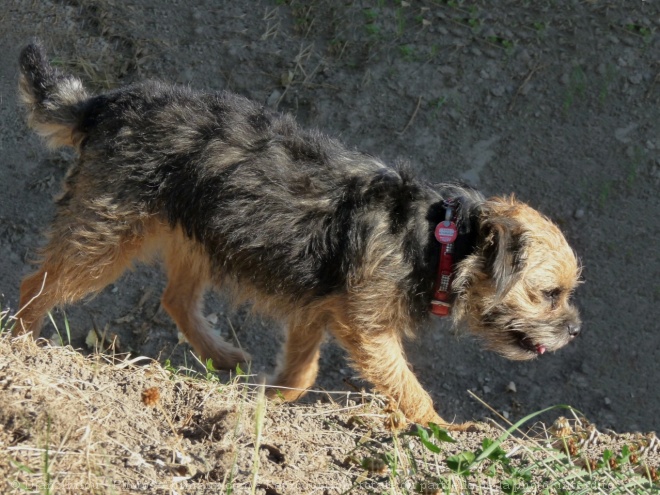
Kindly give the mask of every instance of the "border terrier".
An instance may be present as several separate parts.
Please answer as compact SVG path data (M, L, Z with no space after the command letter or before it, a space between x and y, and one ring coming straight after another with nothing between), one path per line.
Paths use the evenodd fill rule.
M20 57L20 94L27 109L29 125L53 147L71 146L79 156L69 170L37 272L23 279L15 334L29 332L37 338L45 315L55 306L73 303L115 281L135 261L161 256L169 279L161 303L196 352L220 369L231 369L250 356L219 337L202 316L202 296L210 287L226 289L238 303L246 302L287 326L286 340L279 364L270 381L272 395L295 401L315 382L320 345L327 330L348 353L353 366L380 391L389 396L410 421L453 426L435 413L432 400L412 373L401 345L431 314L450 315L455 325L476 335L490 349L510 359L525 360L563 347L580 332L580 319L571 298L579 277L579 263L561 232L549 219L512 197L485 198L476 190L453 183L429 184L414 178L403 163L389 166L373 156L354 151L318 131L301 129L290 116L276 113L230 92L202 92L157 82L140 83L95 96L88 94L80 80L51 67L40 44L26 46Z

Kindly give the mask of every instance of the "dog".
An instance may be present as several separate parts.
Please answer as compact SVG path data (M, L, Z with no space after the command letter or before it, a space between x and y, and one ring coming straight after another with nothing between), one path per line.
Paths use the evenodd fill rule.
M21 51L19 92L27 109L29 125L53 147L72 146L79 156L68 172L38 271L22 280L15 334L29 332L37 338L45 315L55 306L73 303L108 286L136 261L161 256L169 279L161 303L196 352L219 369L231 369L251 357L215 334L201 313L202 297L210 287L226 289L237 303L250 302L255 309L286 324L287 332L282 357L270 382L269 395L295 401L315 382L320 346L326 329L347 352L353 366L412 421L461 429L437 415L430 397L409 368L402 345L433 314L450 317L457 329L466 328L490 349L512 360L526 360L563 347L580 333L580 317L571 299L580 275L579 261L555 223L513 197L486 198L474 189L456 183L429 184L415 178L404 164L387 165L377 158L351 149L318 131L301 129L291 116L277 113L231 92L199 92L158 82L143 82L92 97L79 79L52 68L39 42Z

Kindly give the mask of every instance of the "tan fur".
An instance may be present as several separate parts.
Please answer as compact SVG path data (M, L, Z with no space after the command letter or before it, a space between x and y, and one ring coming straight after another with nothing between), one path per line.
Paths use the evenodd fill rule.
M221 339L209 326L201 312L202 296L212 283L209 262L202 248L182 232L152 218L133 218L131 224L115 206L104 203L103 198L97 198L85 207L95 212L95 220L89 224L82 215L69 219L58 218L43 256L41 268L22 282L16 334L29 331L37 338L45 314L56 305L72 303L91 293L98 292L121 275L136 260L148 260L161 251L169 281L162 298L162 305L202 359L211 359L217 369L233 369L237 364L250 359L249 355ZM283 357L270 383L269 396L296 401L314 383L318 369L319 349L326 327L348 353L351 361L364 378L374 384L378 390L392 398L408 419L425 424L430 421L462 430L469 425L451 425L436 413L431 399L410 369L402 350L402 338L412 334L398 288L387 276L389 263L397 264L393 247L376 243L368 251L371 255L354 275L351 292L343 296L332 296L303 311L274 296L267 296L246 284L232 290L238 300L250 300L264 313L284 316L289 325ZM489 215L510 220L510 228L523 230L529 244L523 271L507 282L508 287L500 288L483 272L478 259L468 257L458 270L457 282L469 287L456 303L454 317L467 320L477 335L483 329L488 347L513 359L526 359L530 356L510 345L502 335L501 346L491 330L481 326L483 314L502 304L528 319L548 319L552 308L539 305L537 287L563 286L568 290L560 296L559 312L576 312L567 299L579 275L579 269L560 232L552 223L527 206L510 199L489 200ZM550 351L567 344L568 338L539 328L538 333ZM124 225L117 233L117 223Z
M485 199L478 191L455 184L427 184L413 179L403 168L390 168L375 158L348 149L318 132L301 130L290 117L273 114L250 101L229 93L208 94L151 82L119 90L99 98L89 97L79 80L52 69L40 47L32 45L22 51L20 93L28 112L28 123L54 147L66 145L76 148L80 156L69 172L38 270L23 280L14 334L28 332L38 338L44 317L54 306L70 304L109 285L136 261L162 257L168 278L161 304L202 359L211 359L216 368L231 369L250 355L219 338L202 315L203 294L211 287L227 289L237 303L250 302L256 310L287 325L286 343L268 395L296 401L316 381L320 345L327 330L348 353L353 366L380 391L390 397L410 421L432 422L463 430L469 425L450 425L435 412L432 401L409 368L402 345L425 319L432 296L439 248L432 231L451 209L447 200L459 206L456 218L464 242L451 290L455 327L468 329L493 350L510 359L529 359L564 346L580 332L580 318L570 298L579 280L579 262L559 230L549 219L512 197Z
M87 93L83 87L82 82L76 78L70 78L63 81L52 96L50 101L44 104L36 99L30 88L30 84L23 74L19 78L19 97L28 110L28 123L39 135L45 139L48 147L54 149L64 146L71 146L77 148L82 140L83 135L75 131L72 127L49 120L48 115L49 110L73 105L87 97Z

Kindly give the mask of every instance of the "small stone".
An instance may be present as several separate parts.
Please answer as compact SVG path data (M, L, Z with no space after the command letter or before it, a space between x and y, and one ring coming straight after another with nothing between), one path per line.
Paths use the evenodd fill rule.
M488 386L487 385L483 386L483 390L482 388L484 394L489 394L491 392L491 388Z
M614 135L617 140L622 143L626 144L630 142L631 140L630 134L639 126L635 123L631 123L625 127L619 128L616 129Z
M272 91L272 92L267 99L266 104L268 107L275 108L281 96L281 92L276 89Z
M575 219L580 219L584 217L585 213L585 212L584 208L579 208L577 209L576 209L573 215Z
M604 401L607 406L610 406L612 402L610 398L609 397L605 397Z
M128 467L138 467L142 465L147 464L143 457L140 454L136 453L132 453L130 457L126 459L125 460L125 466Z
M507 386L506 389L508 392L515 393L517 392L517 388L515 382L511 381Z
M504 95L505 93L505 87L502 85L497 85L491 89L491 94L493 94L493 96L500 97Z
M636 85L641 83L643 78L641 74L639 73L635 73L628 77L628 81L632 84Z
M175 462L179 464L188 464L192 462L192 458L178 451L175 451Z
M510 415L511 414L507 411L503 411L502 414L502 415L505 419L509 419Z
M531 58L529 51L527 49L523 49L518 55L518 59L522 62L526 64L530 62Z

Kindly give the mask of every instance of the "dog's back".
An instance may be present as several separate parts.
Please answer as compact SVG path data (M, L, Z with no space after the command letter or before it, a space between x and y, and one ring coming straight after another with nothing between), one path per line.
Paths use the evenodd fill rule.
M320 132L301 129L290 116L275 113L243 97L227 92L210 93L196 92L185 87L148 82L89 97L77 78L63 75L49 65L39 45L30 45L21 53L21 92L30 112L29 123L53 145L75 146L82 157L73 169L63 201L69 200L75 188L79 197L84 194L132 208L131 219L146 214L158 216L173 227L177 226L206 249L215 273L234 275L265 293L280 294L299 303L343 289L357 259L363 258L368 247L363 241L370 235L392 236L397 245L406 234L420 237L415 242L426 243L425 232L420 233L416 223L427 221L417 203L437 201L440 196L408 176L367 155L350 150Z

